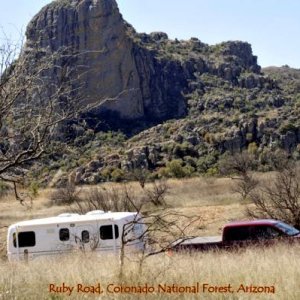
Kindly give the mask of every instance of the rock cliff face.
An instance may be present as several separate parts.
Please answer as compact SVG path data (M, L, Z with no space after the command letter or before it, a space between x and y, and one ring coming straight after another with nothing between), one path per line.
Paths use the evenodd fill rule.
M88 103L100 104L94 112L104 115L106 111L117 112L121 118L130 119L146 118L161 119L182 116L185 112L185 108L181 93L182 87L187 84L181 73L179 64L169 63L157 63L151 53L136 46L131 38L127 34L127 26L118 10L115 0L71 0L67 1L56 1L43 8L33 19L28 26L26 34L27 38L26 52L45 52L49 55L63 50L63 58L55 62L65 69L69 67L70 82L75 82L82 89L82 93ZM172 89L174 82L180 85L177 89ZM56 75L51 73L51 77Z
M64 54L68 59L60 61L61 67L74 69L70 81L75 82L83 89L83 94L88 103L101 103L104 99L112 98L103 102L101 107L118 111L122 117L129 117L136 118L144 115L143 99L139 87L139 79L132 51L132 41L126 37L124 23L114 0L102 1L88 0L78 1L56 1L43 8L30 23L27 29L27 50L44 50L51 54L64 49Z
M171 41L165 33L139 34L128 24L123 19L114 0L59 0L53 2L42 9L33 19L28 26L26 34L27 38L26 53L35 53L35 63L39 65L39 57L56 53L62 53L56 63L61 71L53 71L49 78L56 80L62 75L58 72L68 71L68 82L75 84L74 90L79 87L82 95L88 103L96 104L93 115L100 118L109 117L110 112L114 112L113 116L122 119L140 119L151 121L182 117L187 114L187 104L183 95L192 91L190 83L195 79L195 74L207 73L221 77L237 85L253 87L264 84L260 75L260 70L249 44L240 42L229 42L214 46L209 46L194 38L189 41ZM241 73L245 71L254 72L257 77L245 78L240 78ZM172 51L178 54L172 56Z

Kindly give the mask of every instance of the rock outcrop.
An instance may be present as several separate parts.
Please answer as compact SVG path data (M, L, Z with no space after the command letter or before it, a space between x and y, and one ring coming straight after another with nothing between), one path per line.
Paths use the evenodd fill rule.
M133 45L132 41L126 37L126 28L118 9L116 2L112 0L105 1L99 0L73 1L55 1L43 8L33 19L28 26L26 34L27 40L26 51L46 51L48 55L64 49L63 55L68 59L62 59L58 62L62 68L71 68L74 72L69 72L70 76L69 80L76 83L82 90L87 103L102 103L101 108L118 111L122 117L135 118L144 116L143 98L139 87L140 83L132 51Z
M158 62L151 52L136 46L133 40L127 33L128 27L120 14L115 0L70 0L68 1L55 1L43 8L33 19L28 26L26 34L27 40L25 53L35 53L37 65L41 55L51 55L60 51L62 55L56 62L62 70L68 69L68 81L75 84L74 91L79 86L87 104L94 104L93 113L104 117L107 111L116 112L121 119L137 119L141 118L158 119L164 119L185 115L185 105L181 94L183 87L187 85L186 80L182 74L181 66L177 63L168 61ZM51 74L52 80L56 80L59 74Z
M115 0L59 0L51 3L42 9L33 19L28 26L26 34L27 38L25 53L30 53L38 66L40 57L46 57L60 52L59 59L55 60L56 70L49 74L50 80L58 81L63 72L68 74L67 82L74 85L74 91L79 90L87 104L93 104L93 116L97 118L110 118L113 123L120 119L141 119L145 121L160 121L168 119L182 117L187 114L187 104L183 95L192 91L195 74L209 73L244 87L263 86L265 82L262 78L256 57L252 55L251 47L248 43L238 42L228 42L213 46L209 46L194 38L188 41L169 40L165 33L159 32L149 34L139 34L127 23L123 19L119 11ZM239 78L243 71L255 72L255 78ZM198 81L193 86L202 83ZM175 51L178 55L171 55Z

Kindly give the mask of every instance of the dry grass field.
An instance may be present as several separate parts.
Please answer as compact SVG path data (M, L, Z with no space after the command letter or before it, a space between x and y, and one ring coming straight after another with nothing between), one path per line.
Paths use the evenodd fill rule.
M163 254L147 259L141 273L136 263L127 260L123 279L118 279L118 264L116 258L108 256L96 257L92 254L84 256L78 255L55 259L42 259L33 261L28 264L21 263L15 264L2 264L0 276L0 299L131 299L256 299L270 299L297 300L300 296L299 282L300 274L299 264L300 254L300 246L290 247L283 245L279 245L268 249L249 249L235 253L213 253L177 254L170 256ZM70 297L70 289L57 293L53 291L64 283L66 287L73 287ZM222 289L218 292L211 288L208 290L206 285L217 287L225 287L231 285L231 290ZM101 295L96 289L94 294L90 286L97 287L100 283ZM190 287L198 284L199 288L194 290ZM147 284L148 289L138 290ZM242 283L245 289L239 289ZM165 284L171 288L166 289ZM123 291L119 289L123 285ZM171 289L174 283L175 288Z
M49 197L53 190L42 190L34 201L30 209L23 207L10 196L0 200L1 209L0 216L2 259L0 263L0 299L135 299L282 299L300 299L300 246L289 246L280 244L268 249L249 249L237 252L216 252L173 255L161 254L147 259L141 273L135 258L126 261L123 279L118 278L119 269L118 261L115 257L103 256L96 256L92 253L80 254L52 259L40 259L27 263L8 263L5 258L5 242L6 226L20 220L52 216L72 210L67 206L49 206ZM182 213L189 216L199 216L200 220L189 229L189 235L219 235L225 222L234 220L247 219L245 209L249 204L240 202L238 195L233 192L233 180L226 178L193 178L182 180L168 180L169 192L166 199L169 206ZM137 288L146 284L155 291L146 293L136 293L118 292L119 285ZM54 288L64 284L74 288L70 297L65 293L49 292L52 283ZM196 293L176 292L176 287L194 286L198 282L198 290ZM88 287L82 292L84 286L96 286L100 283L102 293L88 293ZM220 288L219 292L209 292L207 284L203 290L205 283L214 286L227 288ZM254 293L254 286L268 287L261 293ZM248 287L248 292L237 291L241 284ZM138 183L133 183L132 187L136 193L140 192ZM174 285L173 290L164 291L164 283L168 286ZM80 193L85 193L89 187L83 187ZM272 175L261 175L263 180ZM113 184L105 184L105 188L110 188ZM274 293L270 292L270 287L274 287ZM232 287L228 290L229 283ZM116 292L110 292L115 288Z

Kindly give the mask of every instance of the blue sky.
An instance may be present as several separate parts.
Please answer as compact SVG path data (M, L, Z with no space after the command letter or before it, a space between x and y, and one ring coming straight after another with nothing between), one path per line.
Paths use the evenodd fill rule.
M273 65L280 66L286 64L296 68L300 68L300 1L296 0L171 0L117 0L121 12L124 18L140 32L162 31L167 32L170 38L187 39L191 37L197 37L202 41L209 44L213 44L228 40L242 40L251 43L254 54L258 56L258 61L263 67ZM52 1L48 0L0 0L0 25L10 38L16 39L23 28L23 32L28 22L43 6Z

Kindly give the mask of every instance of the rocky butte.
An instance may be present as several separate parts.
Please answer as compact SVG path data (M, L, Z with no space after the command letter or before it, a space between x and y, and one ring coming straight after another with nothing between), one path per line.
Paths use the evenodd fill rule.
M234 153L246 149L256 154L265 171L269 169L268 161L278 148L284 149L289 155L300 156L299 104L300 94L300 72L287 66L261 69L249 43L238 41L229 41L214 45L205 44L197 38L186 40L170 39L164 32L139 33L122 18L115 0L59 0L46 5L29 23L26 33L27 40L23 54L30 56L28 68L39 66L41 60L58 54L54 68L50 69L45 84L62 81L62 74L68 74L62 83L73 86L71 97L75 103L79 92L86 104L92 104L94 108L77 120L73 120L69 136L73 137L75 152L79 149L95 153L90 157L90 161L76 171L80 176L76 183L95 183L111 178L112 169L121 175L129 169L143 167L158 173L172 160L180 160L179 164L190 174L216 172L218 159L226 152ZM125 141L120 143L101 133L108 130L115 131L120 130L126 133ZM100 138L89 134L88 129L100 134ZM110 150L104 149L107 142Z
M182 94L189 91L189 81L195 78L195 73L212 73L236 83L242 71L248 70L257 74L261 71L256 62L256 57L252 55L251 47L248 43L236 42L228 43L223 55L236 57L236 62L217 62L212 59L208 62L196 55L188 55L184 57L165 57L160 53L166 46L177 48L188 46L183 42L175 41L169 41L165 33L137 34L132 27L123 20L115 0L62 0L52 2L41 10L28 25L26 33L26 51L51 54L63 50L64 57L69 57L58 62L62 68L72 68L70 82L77 80L76 84L80 86L88 103L100 104L96 112L100 114L107 111L114 112L122 119L137 119L162 120L181 117L187 114L187 104ZM210 48L195 38L186 43L190 43L194 49L206 56ZM245 85L257 85L257 78L249 82L239 83Z
M27 27L26 36L27 40L26 47L27 52L43 52L47 51L47 55L64 49L64 56L70 59L60 61L61 67L74 69L70 81L79 78L76 83L81 86L88 103L99 103L98 113L109 111L116 112L122 119L134 119L143 118L164 119L183 116L187 110L181 92L186 87L187 83L181 64L157 59L154 53L138 45L128 33L129 26L123 19L114 0L70 0L68 1L54 1L42 9L33 19Z

